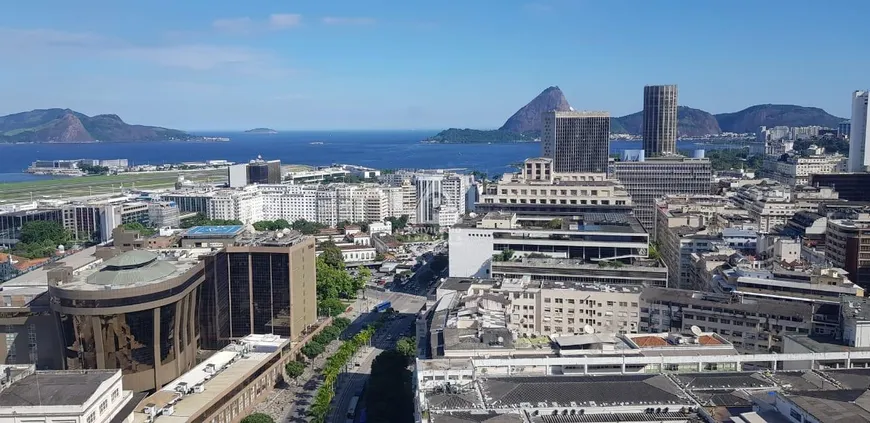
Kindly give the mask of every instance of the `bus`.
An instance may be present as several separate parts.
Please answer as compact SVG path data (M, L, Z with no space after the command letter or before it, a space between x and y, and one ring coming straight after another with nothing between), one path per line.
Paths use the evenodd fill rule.
M346 414L347 422L348 423L353 423L354 421L356 410L358 404L359 398L358 396L354 396L351 400L347 410L347 416Z

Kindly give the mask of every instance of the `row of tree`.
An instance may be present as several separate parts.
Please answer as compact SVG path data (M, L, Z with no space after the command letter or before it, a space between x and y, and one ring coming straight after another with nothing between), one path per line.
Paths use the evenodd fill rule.
M243 225L243 223L239 220L214 219L210 219L206 216L202 214L198 214L194 216L181 220L181 228L189 228L197 226L224 226Z
M323 329L307 343L301 350L302 354L310 359L314 359L325 351L327 345L333 341L339 338L341 333L350 325L349 319L336 317L331 325Z
M141 223L137 222L126 223L121 225L122 229L137 231L142 236L149 236L153 235L157 232L155 229L147 227Z
M384 314L382 318L355 335L353 338L343 343L335 353L328 358L323 370L323 383L317 391L312 402L309 412L310 423L325 423L330 411L330 405L335 393L335 384L340 373L343 372L345 367L362 346L368 344L375 333L382 326Z

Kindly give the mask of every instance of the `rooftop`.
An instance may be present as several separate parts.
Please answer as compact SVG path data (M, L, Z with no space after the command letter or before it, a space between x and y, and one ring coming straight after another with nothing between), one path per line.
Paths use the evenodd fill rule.
M73 254L65 256L59 261L33 270L7 281L1 285L5 288L11 286L47 286L48 276L47 278L48 271L56 265L65 265L77 269L85 266L98 260L94 255L97 247L89 247Z
M113 377L119 370L87 370L83 371L40 371L13 383L8 387L0 391L0 407L63 406L81 406L93 395L100 385Z
M244 229L244 227L240 225L225 225L223 226L196 226L187 230L184 236L188 238L220 238L233 237L239 235Z
M618 405L641 405L645 404L658 405L671 404L676 405L691 404L691 400L685 396L677 385L663 375L621 375L617 376L565 376L493 378L480 382L486 405L492 408L517 408L527 404L531 406L567 406L578 407Z
M820 423L835 422L865 422L870 421L870 393L865 389L847 390L805 391L793 392L787 395L787 399L817 419Z
M213 404L219 399L229 395L253 372L266 364L273 355L279 352L290 340L274 335L249 335L239 341L226 347L161 389L141 401L133 416L136 423L143 423L149 420L142 410L147 403L162 407L174 401L174 414L157 418L157 423L181 423L190 421L205 408ZM198 385L203 386L203 391L181 395L181 390L190 389Z
M94 290L142 286L162 282L182 275L199 263L199 250L190 250L178 249L158 252L146 250L134 250L123 253L102 263L97 263L74 272L71 280L60 285L63 289L76 290Z

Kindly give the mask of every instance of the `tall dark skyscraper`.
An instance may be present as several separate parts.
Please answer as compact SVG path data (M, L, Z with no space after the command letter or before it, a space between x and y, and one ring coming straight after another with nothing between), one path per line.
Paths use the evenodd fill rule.
M553 172L564 173L607 173L609 155L610 117L608 112L549 111L543 113L542 144L542 156L553 159Z
M644 99L642 137L643 135L643 148L647 157L651 157L670 154L676 154L678 90L676 85L644 86Z

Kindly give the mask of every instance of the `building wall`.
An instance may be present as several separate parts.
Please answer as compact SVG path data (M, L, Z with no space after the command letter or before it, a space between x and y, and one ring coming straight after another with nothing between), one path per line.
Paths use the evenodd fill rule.
M678 90L676 85L661 85L644 87L643 130L643 147L647 157L652 157L664 154L676 154Z
M34 364L37 369L62 369L64 365L63 350L58 333L56 321L50 313L36 312L29 310L22 310L14 311L8 308L0 307L0 364Z
M711 180L712 170L709 160L703 159L658 159L639 162L615 162L614 167L615 177L620 181L631 196L634 206L634 214L647 231L653 232L655 223L655 202L658 198L671 194L709 194L711 190Z
M584 326L589 325L599 332L612 333L637 333L639 325L639 290L628 293L567 289L542 289L508 293L510 300L510 325L520 333L540 335L560 334L565 335L584 333Z
M609 156L610 116L605 112L568 112L551 111L542 113L543 127L541 140L542 146L542 156L553 159L553 171L563 173L574 173L583 172L606 173L607 169Z
M138 287L88 291L64 289L62 283L72 270L66 266L49 272L49 293L55 299L51 306L61 331L66 359L65 368L72 370L85 369L122 369L125 387L135 391L148 391L162 387L193 367L196 361L200 325L196 322L199 289L204 280L203 264L199 263L186 273L170 280Z
M493 239L491 231L455 227L450 229L448 243L450 253L449 272L449 277L489 277L493 253Z
M852 107L850 136L849 140L850 144L849 153L849 172L864 172L870 164L870 148L867 147L870 142L870 113L868 113L868 98L870 98L870 92L866 91L854 91L852 99Z
M310 325L316 322L317 316L314 238L306 238L291 246L229 246L224 250L205 257L204 267L208 280L202 292L203 313L200 317L203 327L202 345L206 348L221 348L234 339L239 339L251 334L264 334L271 333L295 339Z

